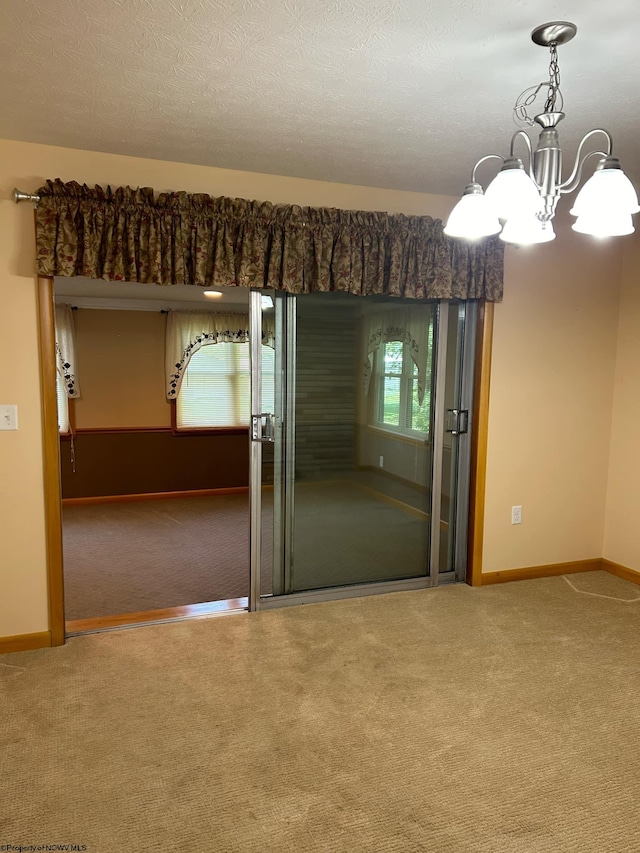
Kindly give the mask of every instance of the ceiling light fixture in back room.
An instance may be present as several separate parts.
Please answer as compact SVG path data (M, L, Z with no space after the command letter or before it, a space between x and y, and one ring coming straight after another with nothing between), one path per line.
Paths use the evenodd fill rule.
M557 49L576 35L577 27L569 22L556 21L538 26L531 34L532 42L550 49L549 80L528 88L518 97L514 109L515 117L529 126L539 125L542 129L534 152L529 135L520 129L513 135L508 158L493 154L482 157L473 168L471 180L451 214L444 230L449 236L472 240L499 233L504 242L522 245L547 242L556 238L552 223L560 196L576 190L582 178L583 169L589 158L600 157L595 172L578 194L570 211L577 218L572 227L575 231L598 237L620 236L632 233L634 228L631 216L640 210L635 190L613 153L613 142L609 131L599 128L587 132L579 144L573 168L566 180L562 180L562 153L557 126L564 117ZM492 158L502 161L502 167L485 192L475 178L479 166ZM527 110L545 88L547 93L543 112L531 118ZM596 135L603 139L603 149L583 154L584 144ZM514 152L518 139L524 142L528 152L528 169Z

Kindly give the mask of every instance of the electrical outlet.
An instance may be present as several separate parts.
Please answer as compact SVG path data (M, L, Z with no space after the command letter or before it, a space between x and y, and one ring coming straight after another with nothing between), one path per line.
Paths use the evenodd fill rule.
M17 405L0 404L0 430L18 430Z
M516 524L522 524L522 506L520 505L518 506L512 506L512 519L511 523L515 525Z
M384 467L384 457L381 455L380 454L379 461L379 467L382 468Z

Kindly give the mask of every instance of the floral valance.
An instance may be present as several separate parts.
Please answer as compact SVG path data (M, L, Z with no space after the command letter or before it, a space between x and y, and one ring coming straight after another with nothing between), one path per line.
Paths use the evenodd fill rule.
M375 353L382 344L394 341L399 341L408 345L411 360L417 368L418 402L422 405L427 385L430 362L430 337L432 333L434 314L431 305L386 310L367 315L363 318L364 340L366 350L363 375L363 387L365 395L368 394Z
M55 331L56 365L58 373L62 377L67 396L71 398L79 398L80 390L77 374L77 366L75 344L75 332L72 308L65 304L57 304L55 308Z
M170 285L268 287L295 293L338 291L361 295L379 294L417 299L501 299L503 287L503 244L496 236L474 244L447 238L440 220L422 216L295 206L180 192L156 194L151 188L101 188L54 180L41 187L37 215L37 272L41 275L73 276Z
M165 352L166 380L166 395L168 400L174 400L179 392L186 369L193 355L204 346L226 342L244 343L249 341L249 313L193 312L170 311L167 318ZM273 312L262 311L262 343L273 348L275 344L274 333L275 333Z

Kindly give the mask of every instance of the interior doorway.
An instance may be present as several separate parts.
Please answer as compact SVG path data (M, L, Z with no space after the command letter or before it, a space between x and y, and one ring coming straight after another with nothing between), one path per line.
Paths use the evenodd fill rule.
M246 609L249 590L249 470L248 437L249 409L248 292L237 288L220 289L217 300L194 288L55 279L54 290L58 351L62 345L66 367L57 373L64 572L65 621L68 634L122 625ZM211 316L225 329L216 346L203 346L192 353L181 377L181 394L168 400L166 353L172 327L181 353L188 345L179 336L199 337L211 327ZM73 342L72 355L68 355L69 339Z
M180 559L197 568L209 594L189 593L193 601L170 605L152 579L147 585L156 597L147 611L111 604L107 627L249 609L425 586L466 578L475 340L479 312L477 303L418 303L383 297L359 298L337 293L294 296L272 291L248 292L232 287L233 312L245 316L244 339L205 341L198 347L199 359L227 347L244 372L243 381L252 401L245 425L226 424L227 436L236 435L246 454L241 484L189 490L158 487L159 470L175 455L158 449L168 434L185 448L180 426L195 430L187 438L200 440L197 471L203 473L212 456L205 427L192 426L190 402L183 403L178 424L174 399L170 426L90 426L73 412L74 436L60 439L63 498L67 529L82 528L81 512L104 534L112 522L121 533L103 536L103 564L98 558L95 538L80 535L78 553L91 556L90 589L104 592L107 568L121 546L137 555L121 576L129 583L142 554L158 566L153 552L167 552L166 591L180 585ZM98 296L91 281L91 298L73 290L83 283L67 280L55 290L57 301L86 312L151 309L162 321L181 306L133 305L140 293L124 295L125 283L108 283L108 295ZM71 495L64 483L65 471L88 463L90 443L99 448L98 454L111 494ZM152 469L157 496L135 486L130 465L128 493L113 489L114 458L139 460L153 446L159 463ZM214 518L217 514L237 562L222 586L216 586ZM131 543L134 525L149 535L154 547ZM111 464L102 431L110 429L128 437L111 441ZM67 618L71 634L83 628L76 613L70 605ZM182 297L182 289L135 285L161 294ZM184 389L198 391L197 368ZM117 519L109 523L103 517L110 503ZM178 528L188 528L185 543L179 544ZM183 288L196 298L205 299L196 288ZM72 601L74 583L67 582L68 603ZM204 395L211 401L220 395L209 388ZM123 452L123 441L138 449ZM140 578L131 585L141 594ZM116 299L131 299L124 309ZM88 323L89 338L99 338ZM83 503L75 498L103 498ZM74 545L66 543L68 559Z

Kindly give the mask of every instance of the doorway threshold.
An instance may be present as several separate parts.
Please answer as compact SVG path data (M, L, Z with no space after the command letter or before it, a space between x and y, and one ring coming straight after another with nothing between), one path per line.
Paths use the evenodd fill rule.
M226 615L235 613L246 612L248 608L248 597L237 598L162 609L67 621L65 624L67 637L151 625L161 624Z
M455 571L439 572L437 585L433 586L429 578L425 577L364 583L315 589L275 596L265 596L260 599L260 610L270 610L284 607L301 605L376 595L425 589L435 589L443 585L456 583Z

